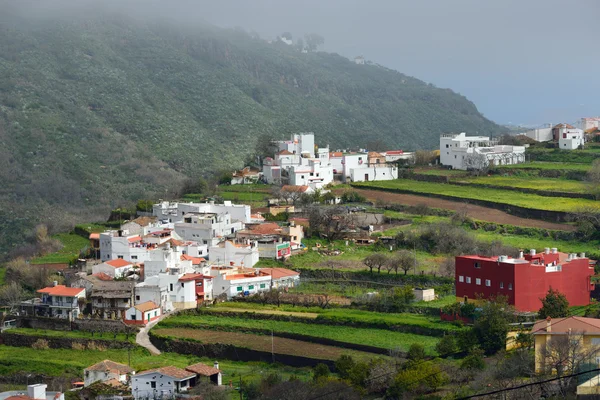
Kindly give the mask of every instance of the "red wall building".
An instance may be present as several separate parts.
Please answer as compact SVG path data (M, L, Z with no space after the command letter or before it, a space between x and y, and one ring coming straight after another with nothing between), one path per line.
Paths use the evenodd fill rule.
M514 305L517 311L538 311L542 305L540 299L545 296L550 287L566 296L571 306L588 305L590 301L590 292L595 288L591 281L594 270L589 264L589 259L582 254L579 258L576 254L559 253L555 247L551 250L547 248L544 252L537 254L534 249L527 255L516 258L505 256L486 257L480 256L462 256L456 257L456 270L455 274L456 296L459 301L474 300L479 297L486 299L500 294L508 297L509 304Z

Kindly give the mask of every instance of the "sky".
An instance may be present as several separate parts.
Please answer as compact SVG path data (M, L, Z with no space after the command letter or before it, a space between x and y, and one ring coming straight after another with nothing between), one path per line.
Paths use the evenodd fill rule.
M337 53L352 58L360 54L369 60L444 88L449 88L469 98L485 116L499 123L537 126L545 123L576 122L580 117L600 115L600 34L598 22L600 15L600 0L103 0L100 4L130 13L190 21L203 20L222 27L238 27L259 33L262 38L274 38L284 32L291 32L294 39L314 31L326 38L323 50ZM20 0L30 10L45 14L50 10L65 13L86 0ZM5 0L0 0L0 10Z

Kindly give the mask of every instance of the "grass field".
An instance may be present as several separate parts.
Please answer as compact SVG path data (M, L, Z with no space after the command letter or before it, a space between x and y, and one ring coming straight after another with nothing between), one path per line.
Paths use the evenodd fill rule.
M542 178L537 178L531 177L523 178L512 176L502 176L497 175L491 176L471 177L462 179L456 179L456 181L478 184L500 186L504 186L508 188L519 188L546 191L555 191L571 193L588 193L590 189L590 185L586 182L564 179Z
M439 339L433 337L376 329L321 325L295 322L268 320L253 320L234 317L225 317L209 315L194 316L190 315L178 315L165 319L159 323L158 328L177 328L181 327L205 329L216 328L229 331L240 332L246 328L271 330L276 333L285 332L335 340L349 343L362 344L391 349L398 348L405 351L414 343L422 343L430 353L434 353L434 347Z
M342 321L362 323L371 323L391 325L401 324L428 328L443 329L450 331L457 331L461 329L450 323L440 322L440 318L428 316L406 313L384 313L353 309L324 309L313 307L299 307L297 306L292 309L295 311L295 316L303 317L309 319L317 319L332 321ZM259 311L266 312L282 312L278 307L268 306L266 307L259 304L235 302L220 303L217 307L210 308L211 310L218 311L228 311L232 309L236 309L240 311L255 312ZM284 309L291 312L292 308L288 306Z
M135 344L135 333L129 335L129 339L125 334L121 333L116 335L109 333L95 333L93 336L91 332L79 331L61 331L41 329L13 328L8 331L9 333L33 336L41 336L51 338L79 338L84 339L114 341L114 340L121 341L127 341Z
M533 162L520 164L506 165L502 166L501 169L506 169L517 170L521 169L525 170L529 169L548 170L576 171L580 171L587 172L591 167L591 165L587 163L567 163L553 162L535 161Z
M53 349L39 350L23 347L13 347L0 345L0 376L5 376L28 373L52 376L71 376L79 381L82 377L83 369L105 359L127 364L129 355L126 350L108 350L104 351L90 350L83 351L67 349ZM237 362L219 359L220 369L224 371L223 384L242 375L244 379L260 379L261 375L265 373L277 372L287 378L293 375L298 376L302 379L308 379L311 373L309 368L295 368L265 363L249 362ZM175 353L163 353L158 356L151 355L144 349L137 347L130 352L132 368L139 371L170 365L182 368L201 361L211 366L215 359L201 358L191 355L183 355Z
M89 245L88 239L73 233L61 233L53 236L53 238L58 239L63 244L63 248L56 252L32 259L31 264L57 263L69 263L79 256L79 251Z
M371 182L355 183L354 186L360 188L375 188L393 191L396 189L417 194L429 194L449 196L458 199L467 199L489 201L531 209L565 212L572 212L580 208L588 207L593 208L600 208L600 203L592 200L557 197L550 198L533 194L502 190L501 189L477 188L475 191L473 187L415 181L403 179L397 179L399 180Z

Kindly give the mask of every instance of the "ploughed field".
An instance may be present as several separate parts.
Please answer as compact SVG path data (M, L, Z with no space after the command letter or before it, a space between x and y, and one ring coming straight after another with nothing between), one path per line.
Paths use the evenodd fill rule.
M257 351L268 352L272 352L277 355L289 355L306 357L327 360L336 360L342 355L347 354L355 358L368 360L377 356L375 354L337 347L278 337L276 336L251 334L238 332L218 331L202 329L184 328L160 328L153 330L153 333L159 336L167 336L171 338L190 339L206 344L215 344L232 345Z

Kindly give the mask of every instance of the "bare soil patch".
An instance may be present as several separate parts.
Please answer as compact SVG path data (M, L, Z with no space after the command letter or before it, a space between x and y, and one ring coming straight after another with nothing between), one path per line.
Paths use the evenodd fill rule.
M205 343L209 343L228 344L260 351L271 352L273 344L274 353L279 354L301 356L319 359L331 360L335 360L344 354L349 354L362 358L373 358L373 354L331 346L316 344L308 342L265 335L251 334L221 331L213 331L196 329L180 328L162 328L154 330L156 334L167 335L173 337L192 339Z
M409 194L393 193L376 190L355 189L354 190L371 201L381 200L392 203L411 205L425 204L430 207L446 209L458 211L461 210L466 210L469 217L479 220L502 224L555 230L574 231L576 227L566 224L556 223L540 220L523 218L509 214L500 210L462 202Z

